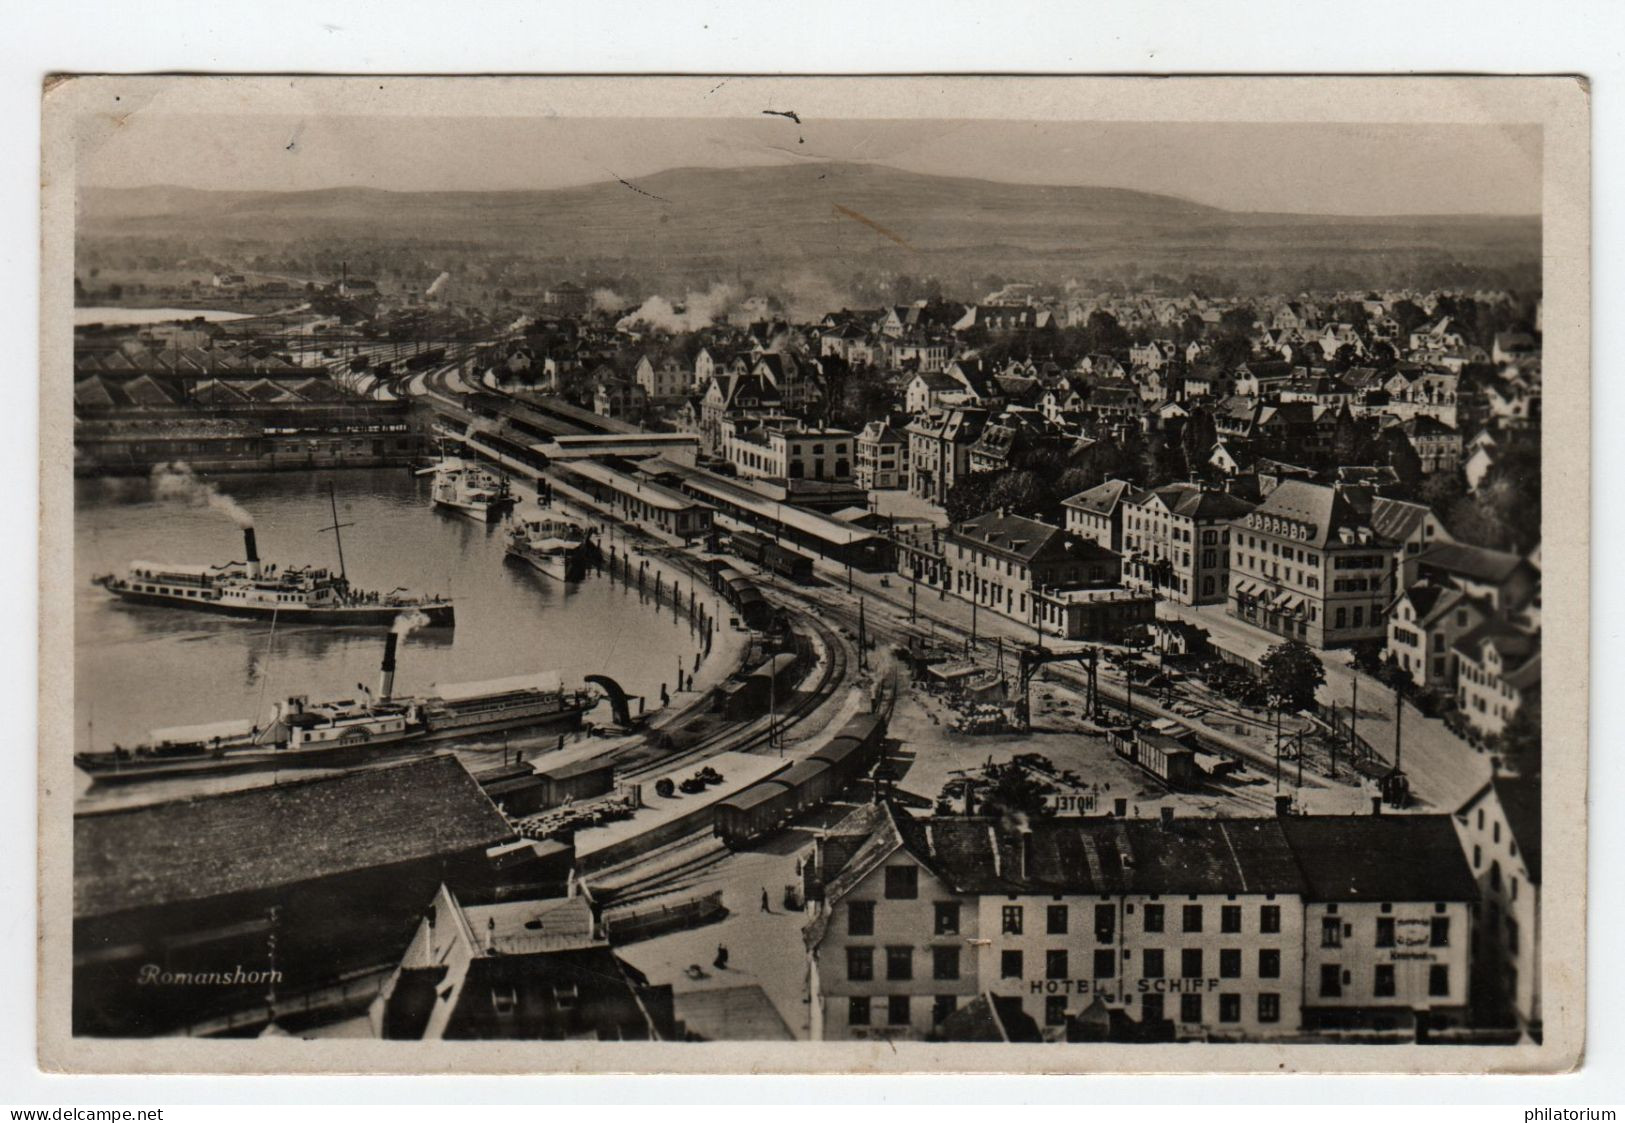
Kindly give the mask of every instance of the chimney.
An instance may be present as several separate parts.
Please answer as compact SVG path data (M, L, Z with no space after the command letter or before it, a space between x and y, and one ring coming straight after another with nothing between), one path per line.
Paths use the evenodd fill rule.
M1023 827L1019 835L1019 857L1018 876L1023 882L1028 878L1031 861L1032 839L1032 833L1030 827Z
M1371 796L1372 812L1373 816L1380 816L1382 813L1382 796Z
M1164 830L1172 831L1174 823L1175 811L1172 806L1163 806L1161 809L1161 823Z
M397 632L391 631L386 638L386 644L381 665L378 695L379 701L388 701L391 696L396 666L396 655L399 638Z
M248 569L251 576L257 578L260 574L260 561L257 551L257 542L254 528L251 526L243 528L243 535Z
M1291 795L1279 794L1275 796L1275 812L1277 816L1286 816L1291 814L1292 799Z

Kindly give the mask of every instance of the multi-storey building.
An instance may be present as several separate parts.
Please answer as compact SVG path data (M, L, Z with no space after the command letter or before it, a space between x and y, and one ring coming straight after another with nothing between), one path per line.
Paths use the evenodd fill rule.
M1041 522L1002 512L993 512L952 526L947 534L944 554L951 572L951 593L1018 621L1033 622L1040 619L1035 594L1038 590L1112 586L1118 581L1119 556L1093 543Z
M1474 920L1473 990L1476 1023L1502 1024L1513 1020L1538 1040L1542 1031L1539 905L1541 874L1541 788L1536 779L1499 773L1463 804L1454 818L1478 886L1480 901Z
M755 421L725 420L722 424L723 454L742 477L850 482L853 476L854 434L845 430L803 429L793 418L765 418Z
M1303 1027L1307 1030L1408 1030L1423 1022L1433 1029L1466 1023L1468 1000L1471 918L1478 892L1449 816L1442 815L1284 816L1280 823L1303 880Z
M904 487L908 479L908 441L884 421L870 421L856 437L856 484L868 490L890 490Z
M1454 691L1457 675L1456 642L1485 621L1489 614L1485 604L1457 589L1423 580L1405 590L1388 612L1387 653L1397 661L1401 669L1417 686Z
M1322 649L1386 636L1385 611L1404 584L1401 575L1402 560L1444 531L1426 508L1372 497L1366 488L1322 485L1286 478L1253 511L1233 524L1229 614L1275 633Z
M805 928L814 1039L953 1036L942 1026L970 997L983 996L1006 1023L1031 1019L1045 1040L1066 1040L1082 1021L1106 1021L1113 1039L1265 1039L1318 1028L1408 1031L1421 1019L1436 1027L1461 1021L1465 1010L1473 881L1447 816L1282 817L1186 819L1056 818L1032 821L944 816L915 820L884 801L861 808L821 837L804 867L811 920Z
M1065 527L1068 532L1121 554L1123 547L1123 524L1126 502L1136 496L1137 490L1128 482L1117 479L1110 479L1097 486L1066 499L1062 505L1065 512Z
M643 390L648 401L658 404L667 404L679 400L690 391L693 380L692 374L679 355L671 354L660 354L652 353L641 356L634 369L634 380Z
M988 421L987 410L966 408L949 410L916 417L908 426L909 450L910 492L939 505L944 504L948 492L959 478L969 472L970 449Z
M1456 698L1459 714L1478 738L1496 737L1524 705L1539 699L1541 683L1540 633L1527 631L1516 625L1492 619L1466 634L1454 646L1457 661Z
M1250 512L1254 505L1230 494L1189 483L1174 483L1125 498L1123 514L1123 582L1130 587L1156 590L1161 595L1182 604L1223 603L1227 596L1232 522Z

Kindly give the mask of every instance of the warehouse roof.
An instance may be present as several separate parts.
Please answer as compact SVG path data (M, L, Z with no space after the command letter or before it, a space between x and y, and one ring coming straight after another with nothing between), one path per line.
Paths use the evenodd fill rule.
M91 916L247 892L490 846L513 839L513 830L457 758L445 753L401 764L226 793L76 815L74 826L74 915Z

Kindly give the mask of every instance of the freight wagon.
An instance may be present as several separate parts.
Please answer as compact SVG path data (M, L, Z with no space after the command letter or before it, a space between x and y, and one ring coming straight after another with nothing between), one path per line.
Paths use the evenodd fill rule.
M744 626L754 631L769 631L773 625L775 613L754 582L739 571L726 563L716 563L710 566L712 589L721 594L738 615Z
M775 701L781 707L792 692L794 679L800 669L796 656L790 653L782 653L771 657L737 682L726 684L720 695L720 707L725 717L731 720L748 720L764 714Z
M750 533L735 531L730 536L731 551L738 556L799 584L811 583L813 572L812 561L804 555L788 549L768 538Z
M874 715L858 715L849 720L836 737L818 752L775 773L717 805L714 833L728 846L737 847L766 836L807 811L818 806L854 780L870 771L879 760L886 727L884 719Z

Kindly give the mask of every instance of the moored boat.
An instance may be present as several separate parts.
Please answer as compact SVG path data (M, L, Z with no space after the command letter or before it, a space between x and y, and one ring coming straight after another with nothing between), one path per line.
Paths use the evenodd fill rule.
M446 458L430 468L421 470L418 474L433 474L434 478L431 490L432 503L437 507L487 523L499 522L518 503L507 479L471 461L460 458Z
M301 768L352 768L394 759L436 742L523 729L573 731L598 700L590 691L564 689L557 674L545 673L433 687L425 696L393 696L399 632L388 635L376 693L359 687L356 698L311 704L305 695L288 698L264 725L244 720L152 730L144 744L130 749L115 745L111 751L76 753L74 764L97 784L116 784Z
M540 519L520 520L510 528L506 556L523 562L561 582L580 581L596 559L596 548L591 533L578 522L551 512Z

